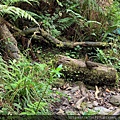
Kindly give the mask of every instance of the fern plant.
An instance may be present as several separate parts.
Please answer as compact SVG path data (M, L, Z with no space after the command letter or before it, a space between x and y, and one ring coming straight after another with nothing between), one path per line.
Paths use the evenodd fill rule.
M36 63L32 64L28 61L26 59L22 59L22 60L17 62L16 60L10 62L9 66L6 65L6 64L0 56L0 69L3 71L0 71L0 76L1 84L3 84L5 93L2 92L0 95L2 102L6 101L2 107L5 108L1 110L0 113L1 114L5 112L6 113L10 112L10 114L18 114L22 112L24 112L21 114L41 114L47 110L48 106L47 107L49 101L50 104L51 98L50 100L50 96L52 93L51 86L60 76L61 75L60 70L62 69L62 65L61 65L56 68L49 68L46 64L42 64ZM29 110L30 108L31 110L31 111ZM33 111L32 113L30 112ZM47 103L46 101L47 99Z
M4 17L5 13L6 14L14 16L11 18L17 19L18 17L27 19L32 21L39 26L39 23L26 11L17 7L13 6L10 5L13 5L14 3L23 2L27 2L27 3L32 5L31 2L32 1L33 2L37 2L37 0L33 1L35 0L12 0L14 1L10 0L6 0L4 1L2 0L0 3L1 3L0 6L0 16Z
M38 0L1 0L0 4L1 3L5 5L14 5L15 3L24 2L25 2L32 5L31 2L38 2Z

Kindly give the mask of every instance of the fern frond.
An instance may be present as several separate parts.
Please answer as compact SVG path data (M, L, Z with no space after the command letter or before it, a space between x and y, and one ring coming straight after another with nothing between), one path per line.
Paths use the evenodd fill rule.
M28 12L17 7L12 6L2 5L0 3L0 14L10 14L8 15L12 14L14 16L18 16L18 17L27 19L32 21L38 25L39 27L39 24Z
M78 13L74 12L73 10L67 9L67 13L70 12L74 15L72 16L75 16L80 19L86 19Z
M71 17L68 17L58 20L58 23L60 23L61 25L59 26L63 30L69 27L76 21L72 18ZM61 23L62 23L62 24Z
M32 5L31 2L37 2L38 4L38 0L2 0L1 3L5 5L12 5L16 3L23 2L25 2Z
M32 16L32 17L41 19L41 15L37 15L36 13L29 11L26 10L26 12Z

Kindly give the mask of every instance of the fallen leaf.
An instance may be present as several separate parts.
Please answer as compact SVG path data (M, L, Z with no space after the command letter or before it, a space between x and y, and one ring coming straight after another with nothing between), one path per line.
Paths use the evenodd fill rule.
M60 108L58 112L56 113L59 115L64 115L64 111Z
M110 91L107 87L105 91L109 93L110 93Z
M95 86L96 90L95 94L95 98L99 99L98 96L99 91L100 92L97 86Z
M77 101L77 102L74 107L78 109L82 108L81 107L80 108L81 104L86 97L87 96L83 97Z

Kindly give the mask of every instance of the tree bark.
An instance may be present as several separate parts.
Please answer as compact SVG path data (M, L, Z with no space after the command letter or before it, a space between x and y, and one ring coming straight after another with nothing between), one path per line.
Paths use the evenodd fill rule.
M7 53L8 57L12 58L13 59L18 59L16 60L20 59L21 55L20 57L20 52L17 46L17 41L16 40L11 33L7 27L3 18L0 17L0 38L1 38L0 42L2 42L6 53Z
M64 64L63 65L63 69L62 73L63 72L66 79L76 81L82 81L87 84L92 85L108 85L110 86L115 84L116 82L117 76L117 72L113 67L105 65L98 63L92 62L98 65L97 67L88 68L87 65L86 65L84 60L81 59L77 60L79 59L74 59L66 57L67 56L58 55L56 58L55 66L56 65Z

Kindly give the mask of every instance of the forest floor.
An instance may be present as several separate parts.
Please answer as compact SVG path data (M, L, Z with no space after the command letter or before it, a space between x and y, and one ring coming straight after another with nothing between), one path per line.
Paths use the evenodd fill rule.
M52 89L54 92L52 99L58 100L50 105L50 110L53 114L62 115L120 115L120 88L118 87L114 87L110 88L108 84L108 86L89 86L80 81L72 82L61 79L63 82L64 80L63 84L54 85ZM38 50L37 52L39 53L40 59L42 63L52 61L53 58L54 60L55 55L59 54L66 55L66 52L55 50L55 48L54 47L52 51L51 48L47 48L47 49ZM61 81L60 83L62 83Z
M120 89L114 88L108 89L107 86L102 87L98 87L99 91L99 93L97 93L97 91L94 86L94 89L87 89L85 85L81 82L77 82L75 83L67 83L59 88L55 88L55 86L53 89L55 93L53 96L54 99L59 98L57 99L61 99L60 100L56 102L51 105L51 110L54 114L63 115L120 115L120 107L119 109L120 101ZM56 94L56 92L59 92L59 94ZM82 84L82 88L81 86Z

